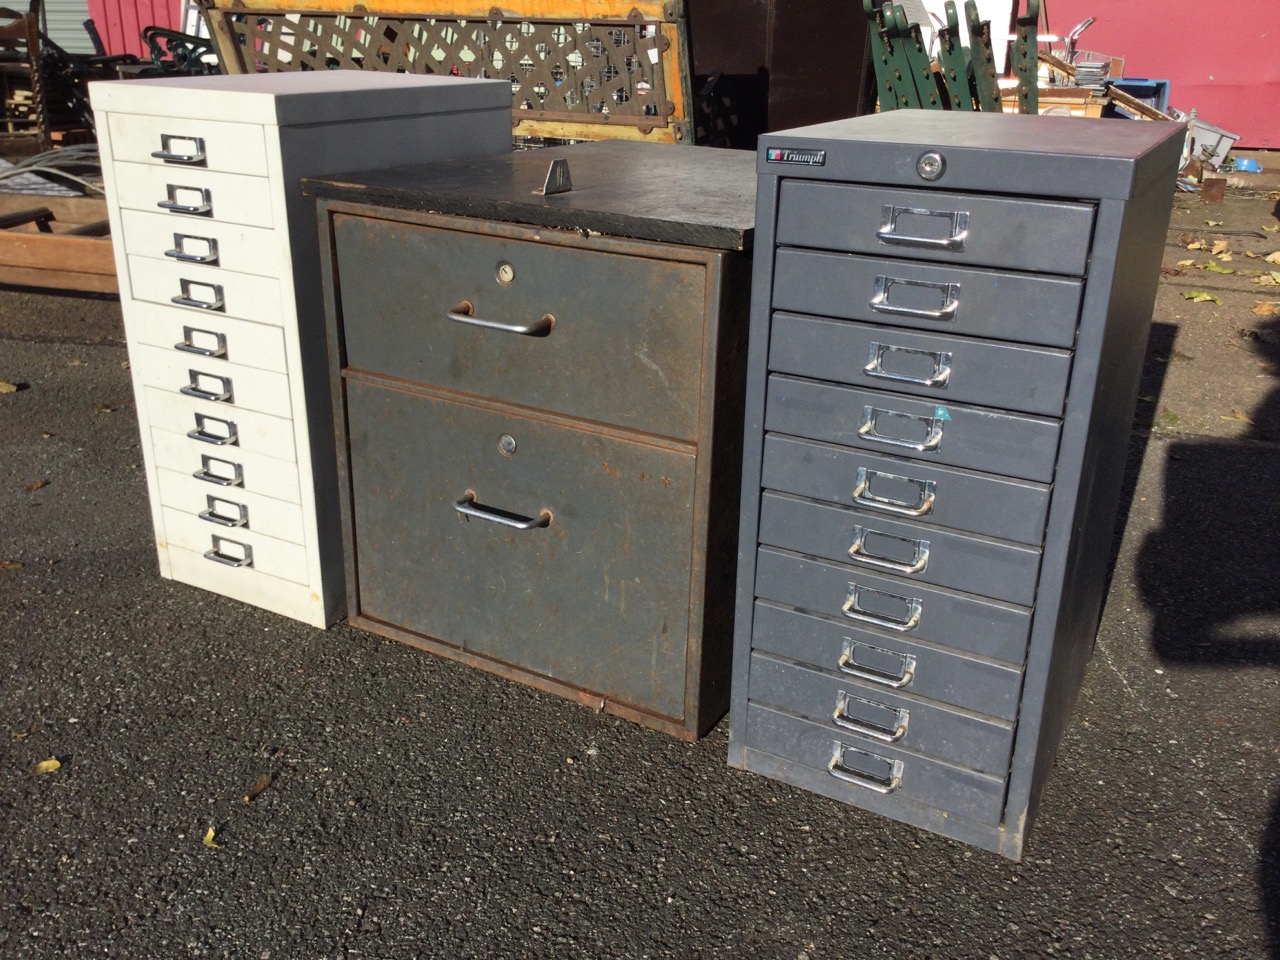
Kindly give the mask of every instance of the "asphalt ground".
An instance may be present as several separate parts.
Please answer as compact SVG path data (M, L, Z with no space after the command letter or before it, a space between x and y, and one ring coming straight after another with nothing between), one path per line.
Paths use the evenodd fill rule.
M1208 272L1209 252L1185 249L1198 239L1226 240L1235 262L1215 260L1222 269L1256 269L1279 242L1276 195L1245 185L1216 206L1178 197L1130 454L1124 511L1114 545L1116 570L1089 672L1020 864L726 766L726 724L693 746L340 624L324 632L158 576L118 306L113 300L0 289L0 379L21 388L0 396L0 957L251 958L567 957L826 958L1220 957L1280 960L1280 495L1280 318L1252 312L1280 294L1251 275ZM271 785L244 801L264 773ZM56 772L33 772L54 757Z

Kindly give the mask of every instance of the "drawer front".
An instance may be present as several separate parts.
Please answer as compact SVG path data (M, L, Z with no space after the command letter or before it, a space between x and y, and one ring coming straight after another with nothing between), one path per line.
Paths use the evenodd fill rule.
M194 399L215 403L221 407L250 410L285 418L291 417L291 402L288 376L254 368L211 357L204 357L144 344L134 344L130 350L130 358L136 374L144 385L179 394Z
M1043 544L1049 498L1049 487L1025 481L1003 478L877 455L838 446L767 433L764 444L761 486L816 499L855 506L869 516L906 517L923 524L936 525L1033 545Z
M867 685L847 676L834 676L806 667L786 663L755 652L751 658L748 692L749 700L824 724L835 737L852 736L870 748L883 744L1002 777L1007 774L1013 739L1013 724L950 709L943 705L900 695Z
M688 440L697 435L707 274L701 265L604 253L348 216L334 217L347 366L513 403ZM533 325L537 336L468 324L477 320L513 326ZM511 282L504 284L499 278L503 263L511 268ZM463 317L456 308L469 303L471 316ZM545 317L555 317L547 331Z
M775 375L769 375L765 426L767 430L864 449L1046 483L1053 478L1060 428L1057 420L949 404L944 406L887 392L871 391Z
M1078 279L1023 274L799 249L780 249L775 252L773 307L836 318L888 324L949 334L970 335L1066 348L1074 344L1083 286Z
M856 568L888 573L914 581L929 583L1029 606L1034 602L1041 555L1040 549L864 513L860 511L766 491L760 505L759 542L849 564Z
M162 510L166 537L169 543L180 548L200 552L211 563L239 569L243 568L256 570L270 576L305 585L309 580L306 551L304 547L245 530L225 530L215 529L198 517L166 506Z
M197 516L210 526L210 531L234 538L245 531L304 546L308 541L300 505L273 499L243 488L216 490L208 483L197 479L189 474L160 468L157 472L157 482L162 504L188 515Z
M849 620L843 623L759 601L754 606L752 648L861 680L870 689L911 694L1011 721L1017 718L1022 679L1022 668L965 656L954 651L912 642L897 635L860 629Z
M268 575L251 567L232 567L206 559L203 555L204 550L189 550L169 544L166 552L171 577L177 581L193 585L233 599L304 621L322 629L328 624L321 594L309 584L300 584Z
M121 210L121 241L129 254L181 264L205 265L239 273L278 278L289 265L288 248L277 230L196 218L183 219L170 213Z
M171 217L177 230L198 232L209 220L267 228L274 227L271 182L264 177L216 172L193 167L185 168L118 162L113 167L117 197L121 208L150 212L164 211Z
M159 166L172 170L210 170L267 176L267 164L264 131L260 125L112 112L106 117L114 160Z
M982 339L913 333L897 328L777 313L773 316L769 364L773 371L932 398L940 402L968 403L1051 416L1061 416L1071 367L1071 353L1061 350L1018 346Z
M127 320L130 342L175 351L187 361L197 363L209 360L222 360L246 367L283 374L288 373L283 333L280 327L244 321L213 313L194 315L188 311L135 300L129 306Z
M143 392L149 423L156 429L185 436L209 448L206 452L217 454L217 449L230 450L240 449L280 459L296 460L293 426L291 420L212 402L197 400L169 390L146 385Z
M273 278L231 272L211 267L132 256L128 258L130 283L133 295L138 300L160 304L192 317L230 317L279 326L283 323L283 308L279 281Z
M853 735L835 734L822 724L803 720L754 704L748 705L745 746L816 770L824 771L847 788L846 802L862 804L869 798L881 798L890 795L941 809L993 827L1001 821L1006 779L992 776L909 753L887 744L873 744Z
M765 546L758 549L755 591L759 598L817 613L879 634L934 643L1019 665L1025 660L1032 610L1016 605L859 570L849 566L799 556Z
M209 487L210 492L232 495L242 489L258 493L264 496L297 504L301 503L299 476L296 464L243 450L223 448L215 449L180 434L172 434L152 429L152 442L156 466L194 477Z
M362 614L670 718L684 715L695 457L520 416L348 381L347 412L359 608ZM503 524L515 515L528 523L550 523L521 530Z
M818 248L914 259L936 260L1082 277L1086 270L1094 215L1094 206L1082 203L1004 198L994 196L878 188L859 185L787 180L781 182L776 235L778 245Z

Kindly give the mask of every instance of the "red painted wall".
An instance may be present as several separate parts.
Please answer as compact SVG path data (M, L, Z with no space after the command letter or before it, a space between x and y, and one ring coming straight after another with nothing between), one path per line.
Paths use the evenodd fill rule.
M1239 147L1280 149L1280 0L1234 0L1226 4L1212 4L1197 0L1046 0L1051 33L1064 35L1090 15L1097 19L1078 39L1079 49L1126 57L1125 75L1170 80L1170 105L1186 112L1196 108L1198 118L1240 136Z
M149 57L149 52L141 41L141 30L145 27L154 25L180 30L180 0L88 0L89 16L94 22L108 54L132 53L145 59Z

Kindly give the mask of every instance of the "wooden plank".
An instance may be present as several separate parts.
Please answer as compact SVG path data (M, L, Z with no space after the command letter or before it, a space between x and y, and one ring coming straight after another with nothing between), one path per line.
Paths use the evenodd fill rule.
M38 206L46 207L54 214L55 222L74 223L86 223L108 218L106 201L99 198L50 196L33 194L11 193L0 193L0 214L6 214Z
M0 232L0 266L61 271L73 270L84 274L115 277L115 266L112 245L109 240L99 238L14 231Z
M93 293L119 294L117 277L74 272L66 270L46 270L5 266L0 262L0 284Z

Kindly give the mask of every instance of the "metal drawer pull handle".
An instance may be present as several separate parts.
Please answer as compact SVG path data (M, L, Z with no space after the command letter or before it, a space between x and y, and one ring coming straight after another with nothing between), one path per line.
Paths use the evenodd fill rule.
M174 248L166 251L165 256L184 262L209 265L217 265L219 261L217 239L174 233ZM201 242L207 245L208 254L198 254L186 252L185 247L186 242L192 240Z
M845 616L855 621L864 622L898 632L904 633L914 630L918 625L922 615L923 605L920 599L901 596L861 586L851 582L849 593L841 609ZM905 605L905 617L901 619L869 611L862 605L864 593L885 597Z
M844 638L843 651L837 662L837 668L844 673L892 689L901 689L906 687L912 682L916 668L916 658L911 655L904 655L867 644L855 642L850 638ZM856 656L857 648L874 651L885 656L898 659L901 665L900 670L895 674L880 671L857 663Z
M886 758L842 744L836 740L834 744L834 754L828 765L829 772L839 779L871 790L881 794L891 794L901 786L903 774L903 763L899 760ZM883 778L846 766L845 759L848 754L854 754L874 760L886 766L887 775Z
M544 528L550 525L553 519L552 511L545 509L541 510L538 517L530 518L478 503L474 491L469 490L454 503L454 509L460 514L497 523L501 525L521 530Z
M527 336L540 337L548 335L555 325L555 317L550 314L545 314L536 322L525 325L504 323L474 316L474 305L469 301L464 301L451 311L445 313L447 320L467 325Z
M171 302L177 305L191 307L214 312L225 312L225 306L222 284L208 284L180 277L181 295L171 297ZM192 296L194 286L205 287L212 291L212 299L202 299Z
M225 527L248 527L248 509L246 505L222 499L212 494L206 495L207 509L202 511L198 514L199 518ZM219 511L228 508L234 508L237 516L229 516L225 513Z
M884 344L872 341L870 345L868 361L863 370L870 377L898 383L903 383L933 388L944 387L948 383L951 371L952 353L945 351L929 351ZM933 369L932 376L920 377L894 373L885 370L883 364L885 354L896 353L927 357L932 361Z
M943 283L891 277L883 275L876 275L873 298L869 302L870 308L876 312L897 316L928 320L949 321L954 320L959 306L960 283ZM894 305L888 302L889 293L894 285L921 287L938 290L942 294L943 306L937 310Z
M198 188L172 184L166 184L168 200L156 203L158 207L172 213L197 216L210 216L212 212L211 190L207 188ZM198 193L200 197L200 202L195 204L179 203L178 198L178 190L190 191Z
M900 447L919 452L931 452L937 450L942 440L944 421L936 417L923 417L874 407L870 405L865 405L862 423L858 431L859 435L866 440L896 447ZM915 441L878 433L877 418L882 415L896 416L925 423L928 427L927 437L922 441Z
M224 359L227 354L227 339L224 333L196 328L184 325L183 330L183 340L173 346L177 350L211 358ZM207 347L198 345L193 339L198 335L214 338L214 345Z
M242 543L217 535L212 535L212 548L204 553L204 558L232 567L253 567L253 550L251 545ZM240 552L238 556L224 552L224 547L228 545L238 548Z
M936 500L936 481L927 481L869 470L865 467L858 467L856 481L851 500L856 504L888 513L910 517L921 517L932 513ZM919 492L918 500L913 503L876 495L870 491L870 482L873 477L913 485Z
M179 393L197 399L218 402L234 403L233 392L233 386L231 378L208 374L194 369L189 369L189 383L181 387ZM217 381L221 389L208 390L203 387L204 381Z
M886 204L882 208L882 225L875 236L884 243L950 251L962 251L968 235L969 212L965 211L939 211ZM939 238L897 233L897 220L904 214L911 216L942 218L950 220L949 236Z
M178 135L160 134L161 150L152 152L150 156L168 163L184 165L205 165L207 160L205 149L205 142L203 138ZM192 145L188 153L176 153L172 148L175 141L181 144L188 143Z
M243 465L202 454L202 468L191 475L195 478L221 486L227 486L244 487ZM214 464L231 469L232 476L227 476L213 471Z
M201 413L195 413L196 428L186 433L188 438L218 446L229 445L238 445L238 429L234 422L208 416ZM224 432L211 432L208 428L209 424L220 424Z
M885 534L860 526L853 526L853 541L847 553L851 560L870 566L901 574L915 574L926 570L929 558L929 540L917 540ZM869 552L866 545L866 540L869 534L873 534L908 545L914 550L914 559L910 561L898 561Z
M895 708L851 695L845 691L839 691L835 710L832 715L832 720L836 725L887 743L899 742L907 732L909 720L909 710L905 708ZM891 727L882 727L854 717L849 714L851 704L864 704L876 709L892 711L896 716L896 720Z

